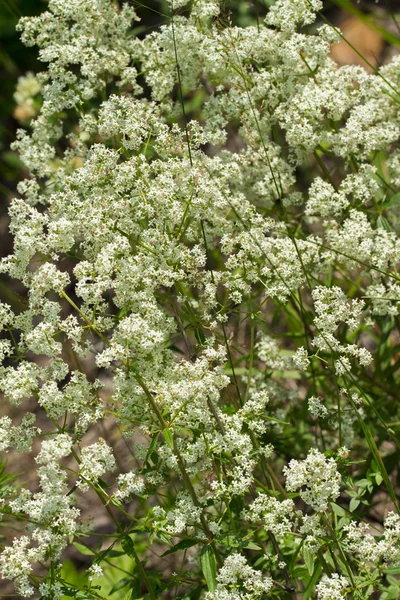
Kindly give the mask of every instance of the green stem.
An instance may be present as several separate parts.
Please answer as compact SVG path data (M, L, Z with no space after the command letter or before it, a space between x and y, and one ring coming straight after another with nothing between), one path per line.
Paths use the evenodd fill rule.
M255 330L254 315L255 314L251 313L250 318L250 355L248 372L247 383L244 400L244 403L246 403L248 399L251 383L252 373L253 369L254 355L254 346Z
M354 591L356 590L357 586L352 570L350 566L344 553L335 531L331 525L326 515L322 513L322 518L326 525L333 539L341 557L344 564L352 585Z
M184 461L174 438L173 439L172 448L178 464L184 484L192 499L193 504L198 508L202 508L192 483L186 469ZM150 391L143 380L138 375L134 375L136 380L144 392L153 410L156 415L162 429L168 429L168 424L165 420L157 404ZM210 530L204 514L204 508L199 518L204 532L208 540L214 551L217 560L220 566L222 566L223 561L213 539L213 536Z

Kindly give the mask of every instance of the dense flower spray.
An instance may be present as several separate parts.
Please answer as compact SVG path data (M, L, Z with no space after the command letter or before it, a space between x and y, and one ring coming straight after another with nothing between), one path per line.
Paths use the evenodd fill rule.
M228 600L319 596L320 600L370 597L375 590L388 600L400 590L390 569L399 564L400 529L395 485L382 451L397 456L400 443L388 422L399 422L399 408L393 404L397 359L391 355L391 330L398 324L400 243L391 211L398 198L400 166L397 146L400 134L399 58L369 76L361 67L337 67L328 55L341 33L326 24L308 31L323 3L318 0L277 0L259 26L233 27L225 3L217 0L170 1L165 25L138 38L132 32L137 16L129 1L119 4L110 0L51 0L41 16L20 19L19 28L25 45L36 45L47 70L21 79L15 99L35 113L33 97L41 108L13 144L30 173L9 209L14 252L0 262L1 271L21 281L27 291L24 306L0 304L1 353L0 387L7 401L23 409L27 403L42 417L40 431L31 407L19 424L4 416L0 421L0 450L35 451L39 487L21 487L1 500L0 510L10 519L26 520L26 529L1 552L0 569L22 596L103 598L102 570L124 552L135 562L128 598L197 598ZM111 543L85 549L94 556L84 584L71 585L62 569L63 553L74 540L86 543L91 530L79 507L86 493L95 494L114 528ZM351 515L358 506L368 506L381 484L392 511L372 536L368 514ZM184 559L169 578L146 567L148 549L161 543L166 556L180 552ZM103 429L113 419L132 453L134 465L121 458Z

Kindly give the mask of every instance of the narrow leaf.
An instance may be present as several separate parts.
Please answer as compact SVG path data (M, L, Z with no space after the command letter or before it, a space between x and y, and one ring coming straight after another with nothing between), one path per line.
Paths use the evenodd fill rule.
M122 547L125 553L132 559L136 561L136 554L134 548L134 544L131 538L127 535L125 535L122 540Z
M166 428L166 429L163 430L163 436L168 446L172 449L173 449L173 435L171 431L171 430Z
M318 581L320 574L321 570L321 566L319 562L319 560L316 564L315 569L308 583L303 595L302 600L307 600L311 597L314 596L313 591L314 593L315 586Z
M133 577L124 577L113 586L109 593L109 595L111 595L120 590L133 581Z
M207 585L210 592L216 591L217 584L216 583L216 575L217 571L216 566L216 560L214 552L211 546L208 545L203 547L200 556L200 560L202 571L206 580Z
M162 554L161 556L164 557L170 554L184 550L189 548L197 544L198 542L194 540L183 540L178 543Z
M346 515L345 510L340 506L332 502L331 501L331 506L333 511L337 516L342 517Z
M82 544L78 543L79 542L74 542L73 544L75 547L81 554L86 555L92 555L96 553L91 549Z
M360 414L357 408L354 403L350 400L353 407L356 413L358 421L362 429L369 447L376 462L380 468L380 472L382 476L391 499L395 507L398 514L400 514L400 508L398 502L397 496L394 490L390 480L385 466L372 434Z
M388 200L383 203L383 206L386 208L390 207L400 202L400 193L396 193Z
M95 561L98 565L99 564L107 557L108 557L113 548L116 543L116 541L114 541L110 546L98 555L96 557Z
M360 503L360 500L357 498L352 498L350 502L349 508L350 512L354 512L356 510Z
M390 225L386 218L381 215L377 218L377 227L386 230L387 232L391 232L392 230Z
M312 575L314 570L314 555L308 550L306 546L303 546L303 556L305 564L307 568L309 575Z

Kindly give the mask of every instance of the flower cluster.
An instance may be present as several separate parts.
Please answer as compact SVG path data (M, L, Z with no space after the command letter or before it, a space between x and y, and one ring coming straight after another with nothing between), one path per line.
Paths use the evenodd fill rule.
M172 585L146 566L155 538L170 546L164 556L184 551L175 594L218 600L255 600L299 590L322 600L338 600L367 587L371 571L384 587L385 564L399 564L399 517L390 512L378 539L369 534L370 515L358 526L336 502L367 506L388 498L397 511L395 486L398 440L398 328L400 244L396 219L391 217L400 189L399 57L370 75L360 67L339 67L330 59L330 48L341 36L329 25L314 24L324 4L319 0L275 0L263 19L243 27L232 25L225 2L214 0L177 0L164 3L170 12L162 26L145 32L135 26L139 17L129 2L106 0L49 0L47 10L37 17L23 17L18 26L25 45L38 45L44 72L20 79L15 96L23 125L13 146L30 172L8 209L14 252L0 261L0 272L20 281L26 292L22 302L0 303L0 389L13 409L0 419L0 451L36 452L38 486L30 481L8 500L0 496L0 512L27 523L26 529L6 546L0 558L1 575L14 581L20 595L58 598L65 592L99 598L92 584L106 574L110 559L125 553L137 564L131 590L151 598L170 596ZM96 557L81 591L69 589L59 566L63 550L84 534L80 504L86 494L97 499L117 528L109 550L92 550Z
M261 598L271 590L272 584L271 578L263 577L261 572L251 568L248 564L245 557L239 554L234 553L226 559L223 566L220 570L217 579L218 584L215 592L206 594L207 600L251 600Z
M286 487L288 491L295 491L300 490L299 494L305 503L310 505L317 511L325 511L328 507L328 501L332 500L336 500L340 493L340 484L341 478L340 474L337 470L337 464L333 458L328 459L316 449L312 449L304 461L291 460L288 466L283 469L286 476Z

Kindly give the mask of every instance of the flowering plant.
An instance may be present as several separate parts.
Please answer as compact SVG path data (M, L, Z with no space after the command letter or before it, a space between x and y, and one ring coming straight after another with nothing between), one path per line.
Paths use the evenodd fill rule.
M396 210L400 195L400 132L399 57L370 75L360 67L339 67L329 58L330 48L342 34L328 23L309 30L322 6L321 0L277 0L261 23L243 28L231 25L224 2L217 0L170 0L168 20L158 30L135 36L136 14L130 4L104 0L51 0L41 16L20 19L19 28L25 45L36 45L47 70L21 80L16 97L31 107L30 129L21 129L14 145L30 173L9 209L14 252L0 262L0 270L26 286L26 306L0 304L1 350L0 389L25 414L18 425L8 415L0 420L0 449L36 454L38 486L7 486L0 505L5 520L25 522L25 530L6 545L0 557L2 577L12 579L20 596L47 598L180 598L226 600L303 597L324 600L399 597L400 527L398 492L398 328L400 243ZM69 580L62 563L72 544L91 562L79 583ZM107 534L85 518L84 504L90 502L107 516ZM119 579L111 589L107 579L111 567L120 571ZM160 553L168 563L151 560Z

